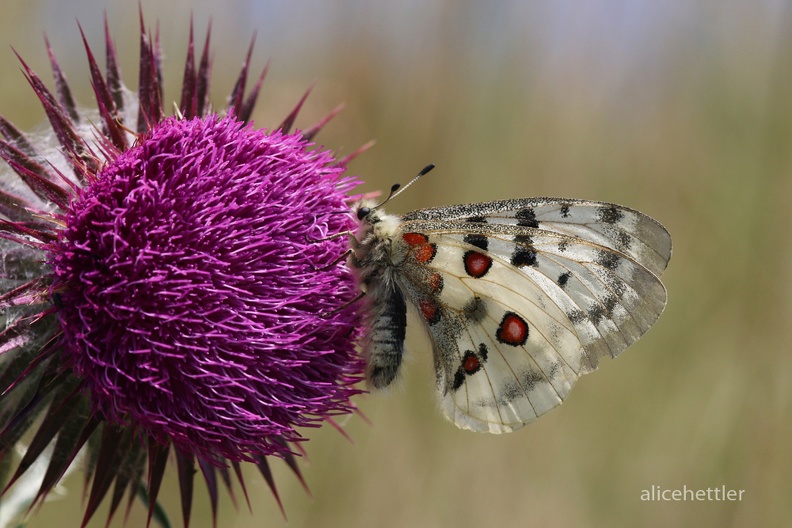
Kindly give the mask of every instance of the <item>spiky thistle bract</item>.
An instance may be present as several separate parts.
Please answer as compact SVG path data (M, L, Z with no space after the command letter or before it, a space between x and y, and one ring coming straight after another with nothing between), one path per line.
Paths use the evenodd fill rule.
M114 45L105 21L107 65L103 74L83 35L97 107L91 114L78 107L48 42L55 87L54 92L21 60L23 71L45 111L50 127L49 138L28 137L0 116L0 155L10 169L0 182L0 325L0 458L8 457L26 433L30 445L5 485L7 489L53 444L49 464L34 505L49 493L83 447L89 447L86 485L90 482L84 522L89 520L103 500L109 500L111 518L126 496L129 505L143 482L152 514L169 457L176 459L185 525L189 523L195 471L200 468L216 510L219 478L231 491L232 471L243 486L240 461L256 463L277 498L268 458L282 457L302 481L296 459L303 437L298 428L315 427L337 415L350 413L363 367L355 347L360 320L353 304L355 281L340 259L348 244L341 234L355 227L350 216L337 213L348 208L348 192L359 182L342 174L352 155L340 161L309 142L332 115L305 131L291 131L304 96L283 123L268 131L249 124L266 69L246 94L250 52L223 112L214 112L209 102L209 33L197 63L192 28L177 115L168 118L164 109L159 38L146 30L141 16L139 87L134 93L123 86Z

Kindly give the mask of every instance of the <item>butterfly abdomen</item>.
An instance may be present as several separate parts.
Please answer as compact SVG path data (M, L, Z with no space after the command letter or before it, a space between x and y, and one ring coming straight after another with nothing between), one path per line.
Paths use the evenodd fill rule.
M374 308L367 338L365 354L366 352L368 368L367 377L374 388L381 389L390 385L397 376L403 355L406 329L406 303L402 292L390 281L390 287L369 289Z

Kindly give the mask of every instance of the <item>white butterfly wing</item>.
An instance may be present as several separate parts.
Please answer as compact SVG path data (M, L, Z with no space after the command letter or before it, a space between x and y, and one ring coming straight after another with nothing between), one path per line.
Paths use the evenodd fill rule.
M438 386L445 415L461 428L497 433L513 431L563 402L579 375L593 370L603 355L615 357L653 324L665 305L666 291L649 266L661 272L670 256L670 238L660 224L639 213L619 208L618 220L605 229L595 219L606 205L588 201L579 208L575 205L530 202L532 212L539 211L537 216L525 215L526 208L515 208L513 213L502 211L505 202L452 207L449 216L460 213L461 221L418 220L415 216L442 217L445 209L427 210L405 216L401 231L422 233L436 250L430 262L406 262L400 275L401 285L424 314L434 349ZM489 208L501 208L497 215L481 216ZM428 277L441 277L441 287L426 287L439 281ZM509 201L524 207L529 201ZM552 230L524 226L528 223ZM570 217L582 220L577 223L569 221Z
M427 325L434 347L437 382L444 414L461 428L496 433L509 432L521 427L561 403L579 376L582 348L573 326L557 306L549 302L540 288L521 277L519 271L494 263L489 272L494 280L464 278L442 261L445 250L450 248L465 249L465 245L454 246L450 240L443 240L444 247L438 250L438 265L449 272L443 274L444 286L439 298L441 314L437 323ZM527 342L518 346L504 344L498 340L498 330L506 313L515 313L529 323ZM465 357L475 353L475 363L466 371Z
M660 275L670 260L672 247L671 238L666 229L657 221L638 211L611 203L560 198L523 198L418 210L402 216L402 221L457 221L475 223L508 224L541 229L579 238L621 252L636 261L656 275Z

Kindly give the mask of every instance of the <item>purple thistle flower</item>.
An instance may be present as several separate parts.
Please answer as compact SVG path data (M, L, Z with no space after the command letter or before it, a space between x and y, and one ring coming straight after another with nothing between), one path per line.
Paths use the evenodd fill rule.
M149 517L154 506L171 445L176 451L185 527L188 523L196 462L207 480L215 509L217 472L230 489L229 464L242 482L239 461L255 462L277 497L266 456L283 457L300 478L293 450L304 439L296 428L318 426L336 415L350 413L364 366L355 348L360 319L353 304L356 281L340 260L348 245L343 233L355 227L351 215L337 214L348 209L349 192L358 182L342 175L350 157L337 162L329 151L312 148L310 140L333 114L306 132L289 132L304 98L278 129L268 132L248 124L264 74L245 97L249 54L229 101L226 117L210 112L208 42L196 68L191 30L179 116L164 117L158 39L149 37L141 21L140 85L136 96L127 92L121 82L113 43L107 31L107 71L103 76L86 42L86 47L99 114L91 123L76 107L65 79L49 48L56 88L54 95L22 61L24 71L49 118L57 149L29 139L0 116L0 154L20 180L0 180L0 325L0 461L38 417L41 423L8 486L19 478L50 442L56 446L36 501L48 494L84 444L99 446L86 478L93 478L84 522L88 521L113 484L111 517L127 489L134 497L148 457ZM127 128L136 116L136 134Z

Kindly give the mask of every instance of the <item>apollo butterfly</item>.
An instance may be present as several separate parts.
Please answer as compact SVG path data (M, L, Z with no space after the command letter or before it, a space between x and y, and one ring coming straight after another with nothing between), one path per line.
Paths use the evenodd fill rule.
M659 278L671 258L671 237L660 223L637 211L610 203L560 198L526 198L425 209L398 216L386 214L379 205L366 200L355 208L361 229L352 244L350 258L367 301L366 330L362 345L367 361L367 376L374 389L388 387L398 375L404 351L408 304L414 307L432 343L437 387L443 412L458 428L501 434L518 429L562 403L579 376L596 369L601 357L615 357L650 328L665 307L666 291ZM432 169L429 165L418 177Z

